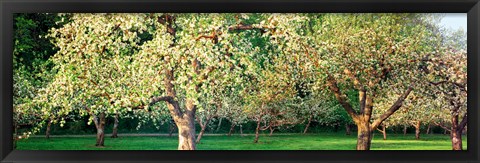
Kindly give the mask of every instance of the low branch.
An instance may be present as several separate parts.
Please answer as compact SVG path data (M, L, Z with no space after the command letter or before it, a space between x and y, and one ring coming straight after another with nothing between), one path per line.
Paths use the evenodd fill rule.
M152 97L150 100L149 105L153 105L158 102L163 101L170 102L168 103L173 103L173 100L174 98L170 96L160 96L158 97Z
M444 129L450 132L451 132L451 128L450 130L449 128L444 126L443 123L434 122L435 125L439 126Z
M462 120L458 126L459 127L458 131L462 131L465 127L467 123L467 113L465 112Z
M373 122L371 127L372 130L376 128L386 119L399 109L403 104L403 102L407 97L413 89L413 82L409 87L397 100L388 110L377 119Z
M359 120L358 119L358 115L352 107L347 101L347 100L341 92L339 88L338 87L336 80L330 75L328 75L328 79L327 82L330 89L334 94L336 98L343 107L347 112L353 119L355 121Z

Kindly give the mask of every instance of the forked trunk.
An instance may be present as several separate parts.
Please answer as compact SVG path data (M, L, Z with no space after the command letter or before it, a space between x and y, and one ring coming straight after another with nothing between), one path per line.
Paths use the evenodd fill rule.
M257 121L257 126L255 132L255 136L254 143L258 143L259 137L260 125L260 121Z
M313 115L310 115L309 120L308 118L308 122L303 132L303 134L306 134L308 130L311 123L311 121L313 117Z
M370 128L370 124L367 122L359 122L361 123L357 124L358 133L357 138L357 145L356 149L359 150L370 150L371 140L372 132Z
M176 122L178 127L178 129L179 143L178 150L194 150L196 149L195 138L195 127L193 115L191 115L180 121L181 122Z
M118 121L119 116L117 113L114 118L114 122L113 129L112 133L111 138L118 138L118 127L119 119Z
M48 139L50 138L50 134L52 121L50 120L47 125L45 136L47 140Z
M382 125L382 130L377 130L382 133L383 137L383 140L386 140L387 139L386 126L384 125Z
M228 136L231 136L232 132L233 133L235 125L233 122L232 124L229 131Z
M415 127L415 137L418 141L420 138L420 131L421 121L416 121L418 122L414 125Z
M275 129L272 127L270 127L270 132L269 136L272 136Z
M346 135L351 135L351 126L350 125L346 123L345 125L346 131Z
M100 113L99 117L97 118L96 119L97 123L96 124L97 131L96 144L94 145L102 147L104 146L104 141L105 135L104 131L105 125L105 113Z

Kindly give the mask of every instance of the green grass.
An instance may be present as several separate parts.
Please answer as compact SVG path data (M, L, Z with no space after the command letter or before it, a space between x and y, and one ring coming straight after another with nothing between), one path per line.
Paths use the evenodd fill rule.
M320 134L306 134L276 135L270 136L262 134L258 144L253 143L254 135L242 136L237 135L230 136L204 136L200 144L197 144L197 149L202 150L354 150L356 145L356 135L352 135L348 136L340 133L324 133ZM176 150L177 146L178 138L174 136L172 137L160 136L153 137L149 136L139 137L131 136L133 137L121 137L113 139L109 137L106 137L104 148L95 147L95 137L56 137L48 139L41 137L34 137L17 142L17 149L22 150ZM413 135L399 135L389 134L387 140L383 140L381 134L375 134L371 147L372 150L451 150L451 142L448 135L421 135L421 140L415 140ZM466 136L463 136L463 148L467 149Z

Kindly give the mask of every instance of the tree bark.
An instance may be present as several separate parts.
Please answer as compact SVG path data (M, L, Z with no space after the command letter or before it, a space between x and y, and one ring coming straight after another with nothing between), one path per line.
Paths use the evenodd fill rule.
M270 129L270 133L269 136L272 136L275 129L272 127L268 128Z
M220 118L217 128L215 132L217 132L218 133L221 127L222 122L223 118Z
M181 150L194 150L196 149L195 136L195 126L193 118L193 115L190 115L184 118L186 119L178 122L177 123L179 138L179 144L178 149Z
M170 123L169 126L170 127L169 132L169 137L171 137L172 136L175 129L175 123L173 122L174 123Z
M426 134L430 134L431 125L429 124L428 124L426 132Z
M387 138L386 127L384 124L382 127L383 129L383 133L382 131L383 135L383 140L386 140Z
M244 135L243 132L242 125L239 125L240 129L240 134L243 138Z
M404 125L403 132L404 135L408 134L407 133L407 127L408 126Z
M233 133L235 125L233 122L232 124L229 131L228 136L231 136L232 132Z
M386 130L386 126L382 124L381 127L382 125L382 130L378 129L377 129L381 134L382 132L383 138L383 140L386 140L387 138Z
M345 123L346 133L346 135L351 135L351 126L347 123Z
M453 131L453 129L451 133L452 141L452 149L455 150L463 150L462 145L462 136L461 131Z
M421 121L416 121L418 122L414 125L415 129L415 137L418 141L420 138L420 133Z
M46 139L49 139L50 138L50 134L52 121L50 120L47 125L46 132L46 136L45 134Z
M463 150L462 145L462 131L466 125L467 120L466 113L465 115L462 121L462 122L459 123L459 118L458 114L453 113L452 116L452 120L451 118L452 123L451 132L450 131L452 142L452 149L455 150Z
M104 141L105 135L104 130L106 121L105 120L105 113L101 113L100 112L99 117L95 117L94 121L98 122L94 124L96 124L97 131L96 144L94 145L102 147L104 146Z
M260 124L260 120L257 121L257 126L255 132L255 136L254 143L258 143L259 138Z
M357 125L358 130L357 137L357 145L356 149L359 150L370 150L371 140L372 132L370 128L370 124L367 122L362 121L358 124Z
M201 132L200 130L198 137L197 135L196 143L200 143L200 141L205 131L206 127L208 123L208 121L205 125L201 125Z
M114 122L112 133L111 138L118 138L118 125L119 121L118 119L119 117L118 112L116 115L115 113Z
M313 115L310 115L309 120L308 118L308 122L303 132L303 134L306 134L311 123L311 121L313 117Z

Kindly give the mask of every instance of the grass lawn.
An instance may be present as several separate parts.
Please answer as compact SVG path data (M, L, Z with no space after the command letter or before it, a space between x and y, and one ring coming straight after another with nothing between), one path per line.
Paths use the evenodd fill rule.
M197 144L197 149L202 150L354 150L356 145L356 135L346 135L339 133L324 133L320 134L305 134L275 135L271 136L265 135L261 135L259 143L253 144L254 135L242 136L237 135L229 136L214 136L204 135L200 144ZM178 145L178 138L175 136L170 137L164 136L145 136L141 137L137 136L128 136L112 139L106 134L105 147L101 148L94 146L95 142L95 137L55 137L48 139L41 137L34 137L18 141L17 145L17 149L22 150L176 150ZM415 140L413 135L405 135L401 134L397 135L391 134L387 135L387 140L383 140L381 134L375 134L371 147L372 150L451 150L451 142L448 135L421 135L421 140ZM466 136L463 136L463 148L467 150Z

